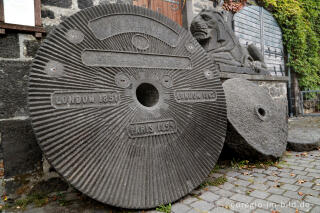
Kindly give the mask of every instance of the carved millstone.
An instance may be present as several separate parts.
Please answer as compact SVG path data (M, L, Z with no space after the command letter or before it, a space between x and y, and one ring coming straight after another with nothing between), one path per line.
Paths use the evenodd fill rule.
M277 106L266 90L253 83L243 79L236 79L230 79L224 82L223 85L225 91L227 103L228 119L228 130L225 145L243 158L259 160L270 159L280 158L286 149L287 142L288 126L286 116L286 112L281 108Z
M101 202L115 206L134 209L149 208L175 201L189 193L205 179L214 166L220 154L225 139L227 119L225 98L218 71L207 54L190 34L178 25L167 18L150 10L129 5L103 4L77 13L64 21L49 35L40 48L32 66L29 85L29 104L33 127L40 146L48 160L61 175L76 188L87 195Z

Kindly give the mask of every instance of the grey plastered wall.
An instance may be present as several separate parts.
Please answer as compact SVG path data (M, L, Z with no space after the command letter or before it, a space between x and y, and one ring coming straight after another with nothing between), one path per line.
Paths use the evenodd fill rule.
M0 161L3 160L5 169L4 174L6 179L13 176L30 172L40 168L42 161L42 155L32 131L27 104L27 87L30 65L35 54L40 45L42 40L36 39L33 33L6 30L6 35L0 35ZM82 9L102 3L132 3L132 0L42 0L42 9L41 13L43 25L48 33L52 29L67 17Z

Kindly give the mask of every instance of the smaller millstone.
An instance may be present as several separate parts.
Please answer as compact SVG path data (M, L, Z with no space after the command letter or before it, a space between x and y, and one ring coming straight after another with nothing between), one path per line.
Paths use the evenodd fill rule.
M249 81L238 78L226 80L223 84L226 96L228 113L228 128L223 155L230 155L230 151L240 158L259 160L275 159L282 156L287 146L287 138L288 126L286 118L286 111L280 108L265 89ZM263 169L259 172L262 173Z
M320 145L320 133L319 129L314 129L298 128L294 128L296 129L291 129L289 130L288 141L287 149L290 150L299 152L316 150Z

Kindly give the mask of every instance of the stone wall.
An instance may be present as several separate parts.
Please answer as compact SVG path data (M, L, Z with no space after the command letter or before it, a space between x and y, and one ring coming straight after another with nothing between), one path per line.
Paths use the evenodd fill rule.
M0 35L0 176L3 176L3 167L5 168L4 175L7 179L18 174L28 173L37 169L41 166L42 159L42 155L32 131L27 104L27 87L29 71L29 67L35 54L41 43L42 39L36 39L33 33L28 33L16 31L6 30L6 35ZM42 0L42 9L41 13L43 25L48 32L67 17L82 9L102 3L132 3L133 0Z

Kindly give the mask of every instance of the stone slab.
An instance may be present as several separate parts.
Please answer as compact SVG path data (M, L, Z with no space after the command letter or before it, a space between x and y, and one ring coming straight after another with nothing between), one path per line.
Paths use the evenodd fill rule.
M18 116L28 116L27 101L27 88L29 71L31 62L13 61L0 61L0 119L10 118Z
M316 150L320 145L320 133L319 129L313 128L294 128L289 130L288 138L288 142L287 149L290 150L299 152Z
M1 145L3 150L5 173L4 171L5 178L10 178L17 175L20 175L34 171L40 168L42 160L42 153L37 143L31 127L31 123L29 119L13 119L9 120L0 120Z

